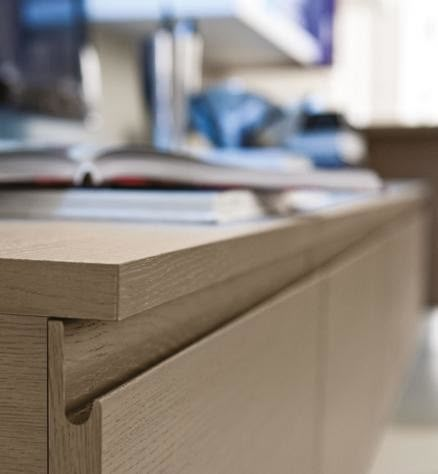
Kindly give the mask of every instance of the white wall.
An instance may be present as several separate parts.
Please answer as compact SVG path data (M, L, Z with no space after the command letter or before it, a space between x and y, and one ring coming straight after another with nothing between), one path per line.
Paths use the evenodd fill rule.
M311 92L324 99L327 105L342 110L352 122L358 125L380 124L431 125L438 123L438 0L338 0L338 9L335 28L335 60L332 68L297 69L290 67L251 70L239 69L209 73L209 82L231 75L242 78L249 86L280 102L292 100Z
M288 65L280 67L237 68L212 71L207 71L207 84L222 80L227 77L238 77L250 88L267 96L278 102L290 102L311 94L315 95L329 107L340 109L346 113L354 123L365 123L369 121L372 115L371 104L372 87L371 82L371 70L373 66L371 33L373 18L369 3L374 0L338 0L338 10L335 27L335 54L334 65L330 67L301 68Z

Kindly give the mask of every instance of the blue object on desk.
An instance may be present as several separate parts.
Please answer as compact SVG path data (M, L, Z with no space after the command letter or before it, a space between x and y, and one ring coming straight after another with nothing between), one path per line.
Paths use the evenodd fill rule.
M338 168L348 166L352 166L360 164L364 158L366 153L366 146L364 140L358 133L348 129L333 130L327 129L319 131L304 131L296 133L287 140L287 146L294 152L307 156L311 158L315 166L325 168Z
M253 136L271 122L283 115L283 111L262 97L247 91L237 83L230 82L214 87L191 98L191 118L192 126L200 133L209 139L212 144L219 148L236 148L250 146Z

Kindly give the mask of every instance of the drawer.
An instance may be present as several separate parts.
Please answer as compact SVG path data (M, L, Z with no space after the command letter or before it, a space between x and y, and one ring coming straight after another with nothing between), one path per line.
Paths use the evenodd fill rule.
M73 424L64 414L62 359L62 321L49 322L50 354L50 456L50 472L68 474L146 474L160 473L203 474L282 474L286 473L311 474L316 473L317 447L317 422L319 390L318 343L321 285L318 278L290 288L204 339L94 401L91 410Z
M416 334L416 328L422 309L423 299L422 295L424 270L425 222L421 217L406 217L403 223L389 229L378 238L369 241L360 250L356 249L328 269L326 277L327 298L324 307L324 345L323 371L324 377L321 469L322 474L360 474L368 472L379 438L390 415Z

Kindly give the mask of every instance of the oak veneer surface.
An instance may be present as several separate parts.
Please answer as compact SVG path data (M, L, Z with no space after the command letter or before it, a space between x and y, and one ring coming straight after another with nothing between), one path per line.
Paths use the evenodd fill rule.
M122 321L106 321L64 320L64 375L66 387L66 408L70 417L74 418L76 413L93 400L130 379L217 329L285 288L310 269L309 263L303 254L291 259L285 259L255 270L249 273L174 300Z
M242 440L252 442L245 429L246 423L257 423L262 413L249 411L244 422L232 403L250 395L245 390L251 389L250 404L265 407L260 398L265 392L256 385L255 370L263 387L270 386L272 401L277 395L278 388L271 382L284 363L288 373L297 373L305 355L301 342L311 346L305 329L296 321L292 336L280 322L278 308L307 325L314 311L304 307L296 297L309 286L297 283L281 297L275 297L240 319L148 371L155 358L172 355L178 343L190 341L182 327L194 334L210 319L210 311L202 318L202 309L209 307L203 299L197 312L190 308L199 295L158 308L155 316L131 318L120 322L49 321L52 335L49 351L54 368L51 377L51 473L80 474L163 472L247 472L259 472L245 457ZM345 474L365 472L395 397L423 301L422 269L424 264L426 226L424 212L416 212L397 220L349 249L315 274L311 297L317 308L319 321L313 328L319 360L320 382L301 381L303 391L316 382L316 401L311 395L308 400L318 423L316 428L322 452L320 471L312 464L302 464L302 459L290 469L287 458L279 456L278 471L306 473ZM66 415L70 396L80 396L81 392L94 400L89 418L71 420ZM121 378L124 369L137 360L145 362L144 371L134 378L111 379L111 369ZM259 337L250 330L244 337L242 333L258 319L264 320L262 333L272 349L261 351ZM271 355L281 349L285 360L270 368L271 374L265 374L263 353L272 362ZM296 447L295 434L282 432L284 425L273 419L281 433L275 434L273 425L270 440L288 437ZM273 458L260 451L265 456L257 464L262 472L276 472L277 464L263 464ZM258 276L247 277L239 282L252 293L260 283ZM101 380L108 382L107 393L93 393L93 388ZM215 303L215 293L228 292L233 285L213 289L207 296ZM259 348L251 352L253 367L243 354L253 342ZM300 405L305 396L295 391L299 384L294 384L292 400ZM308 436L306 446L299 451L307 454L316 441ZM181 327L174 318L179 306L183 314ZM288 349L282 349L287 333L290 337ZM301 416L308 416L309 406L301 408ZM220 462L215 459L216 446L222 456ZM273 444L265 444L265 449L274 451ZM284 413L292 409L282 402ZM233 417L225 412L224 405L232 412ZM222 318L219 311L211 319ZM227 432L227 442L220 439Z
M325 329L324 388L322 474L350 473L365 474L396 395L395 390L399 387L406 362L416 334L415 329L424 304L423 283L427 228L424 214L420 213L409 217L381 238L377 239L361 252L348 256L328 273L327 296L327 317Z
M385 347L381 362L383 373L382 387L387 387L383 391L381 409L383 414L387 414L397 396L396 392L402 381L407 362L412 354L416 340L418 318L422 317L427 297L427 265L429 256L430 216L423 213L412 217L406 221L404 226L397 232L391 233L381 246L379 250L378 294L377 298L379 310L383 316L381 328L385 335L384 341Z
M100 426L100 414L97 406L85 422L74 424L67 420L65 412L65 398L63 368L64 359L63 326L61 321L49 319L48 324L48 414L48 430L47 435L49 448L48 453L48 474L101 474L101 440L94 434L99 432Z
M106 474L123 474L173 472L192 474L202 473L277 474L312 474L316 470L318 393L318 329L320 309L317 282L295 288L252 312L242 320L185 352L153 371L100 400L102 415L102 472Z
M297 226L303 222L307 223L310 219L302 218L287 218L283 219L268 219L250 223L218 226L175 226L117 223L93 223L89 222L0 220L0 234L2 245L0 249L0 260L6 259L41 262L56 262L80 264L119 265L178 252L200 246L262 234L269 234L276 230ZM401 203L404 205L424 198L424 188L413 184L391 186L381 193L366 195L361 200L357 199L350 203L313 213L309 218L331 219L332 215L342 213L346 216L365 213L373 209L381 209Z
M336 269L329 277L327 293L328 297L326 332L327 341L326 345L325 390L325 416L323 454L323 474L332 474L352 472L356 474L365 474L370 454L370 433L374 433L375 415L380 394L381 380L380 376L383 346L381 325L379 321L382 315L376 308L377 251L375 246L345 265Z
M47 474L47 455L48 451L47 440L47 320L42 318L22 317L0 315L0 474Z
M285 219L274 219L253 223L217 227L201 226L158 226L126 224L63 222L0 221L0 268L2 272L0 283L0 311L7 313L82 319L105 320L124 319L166 302L251 271L255 268L288 258L324 244L323 235L331 241L341 234L344 242L329 251L335 253L370 230L425 200L423 188L408 185L390 188L381 194L365 197L361 200L341 207L335 212L316 213L308 216ZM341 232L339 223L347 222ZM331 255L322 255L323 260Z
M245 450L240 449L244 440L260 445L257 438L246 438L244 426L255 426L263 413L255 409L239 424L239 416L247 416L234 408L233 401L246 407L240 397L249 398L248 408L268 406L264 382L261 389L257 384L272 378L283 367L298 372L305 353L301 347L296 354L283 348L284 362L270 357L282 348L287 331L277 310L279 301L286 301L291 318L301 317L303 324L311 310L306 310L294 299L303 287L295 283L287 293L291 298L276 298L197 343L196 340L256 302L255 292L264 300L290 278L303 277L302 270L314 271L312 253L300 253L300 260L284 260L260 269L262 273L250 272L199 292L177 299L123 321L49 321L49 354L50 354L50 474L132 473L152 472L217 472L209 468L211 462L221 472L296 472L289 469L291 459L284 454L278 456L278 464L267 464L269 457L262 450L253 449L265 455L256 466L245 458ZM362 219L349 215L347 209L330 211L334 218L326 221L322 230L334 239L347 233L356 238L344 240L342 253L338 247L326 265L318 264L311 299L318 308L319 322L313 327L323 384L317 382L316 401L311 395L307 399L318 422L322 447L321 471L312 464L308 472L301 459L296 466L299 473L348 474L364 471L398 384L409 343L413 339L415 317L420 313L426 211L421 200L415 200L413 207L404 201L399 202L402 212L362 212ZM263 334L270 335L272 351L264 360L255 348L259 347L259 330L245 332L258 319L269 321L269 330L263 322ZM308 341L305 329L296 322L292 342ZM296 440L296 432L284 432L278 418L272 419L282 433L279 437ZM79 411L71 418L66 412L94 401L90 411ZM301 452L307 453L313 450L313 437L299 440L304 443ZM271 287L263 290L262 274L266 272L274 277ZM256 365L270 364L270 374L257 367L258 382L253 371ZM279 441L272 424L269 440ZM293 400L303 400L302 392L296 393L294 384ZM306 405L299 412L307 418L309 407ZM251 353L255 365L251 366L245 355ZM171 355L189 344L189 348L172 357ZM313 255L318 262L329 255ZM357 224L363 239L356 240ZM265 445L265 449L274 452L274 444ZM220 410L226 405L234 416ZM284 413L292 409L282 402ZM303 381L303 390L308 388L309 380ZM171 357L153 368L150 367L167 357ZM270 391L271 401L278 390ZM223 456L216 462L217 450Z
M199 343L194 342L257 302L255 294L265 299L291 281L333 260L335 266L328 286L330 339L326 341L329 381L352 368L342 362L358 357L361 367L372 367L380 356L379 370L356 383L352 375L349 391L362 387L356 401L371 404L374 416L358 418L363 431L359 441L351 419L336 415L336 385L327 385L328 400L334 402L334 411L326 407L328 432L343 433L340 440L327 434L334 453L343 453L348 442L361 441L364 460L374 431L385 410L375 394L376 382L397 377L412 334L413 320L421 300L418 252L424 242L411 220L427 202L422 188L400 186L364 201L305 217L218 228L168 227L74 223L0 222L0 312L7 308L17 316L0 316L0 473L47 473L47 432L52 446L49 467L51 474L139 473L160 472L163 465L172 473L175 465L189 473L193 466L201 472L210 472L213 464L225 472L285 472L314 473L314 422L318 414L317 363L311 362L318 347L318 322L313 316L324 290L316 282L302 293L292 290L282 299L275 299ZM367 251L364 263L340 270L337 258L349 248L392 225L397 224L396 238ZM350 317L348 304L349 284L352 289L360 287L364 298L358 310L363 337L354 349L349 345ZM64 412L95 400L89 419L71 423ZM325 459L337 474L346 468L358 473L354 458ZM390 259L402 259L412 267L412 280L393 278L401 269ZM47 316L103 320L88 322L49 321L49 362L47 358ZM127 322L120 331L131 341L138 335L134 350L118 338L112 326ZM121 355L120 374L98 373L106 364L117 366L117 352ZM284 403L272 406L273 398L292 394L297 406ZM389 288L390 300L370 282L375 270L382 288ZM150 367L191 343L195 345L147 372ZM207 304L225 300L228 293L236 303L229 301L213 313ZM377 321L372 301L389 315L385 321ZM47 420L47 363L51 372L49 396L50 415ZM260 271L270 271L274 279L264 288ZM384 341L398 346L394 357L382 348ZM246 437L235 423L238 415L251 434ZM390 303L396 293L403 294L403 302L393 308ZM248 459L243 452L251 446L260 457ZM371 343L380 346L372 356L364 350ZM289 439L300 451L292 457L290 445L284 445ZM232 292L243 283L249 294ZM389 257L389 271L377 269ZM271 435L261 441L261 425ZM371 326L380 322L382 331L377 335ZM89 376L97 370L100 387ZM384 402L392 397L388 388L381 397ZM205 297L200 308L194 308L202 293ZM156 443L149 444L150 426ZM89 339L104 340L104 348ZM145 357L139 355L146 339ZM265 337L279 344L266 345ZM268 453L276 453L274 463L269 458ZM366 281L356 273L369 275ZM198 433L206 436L196 442Z
M328 256L332 257L324 266L333 264L348 251L358 252L362 245L368 245L369 239L381 239L388 234L404 227L419 211L402 215L373 231L362 235L369 226L367 219L353 220L347 227L348 219L339 219L336 224L325 229L336 243L324 249L317 248L311 252L303 252L292 258L283 259L207 288L173 300L122 321L104 321L64 320L65 332L65 360L64 373L66 384L66 409L72 418L95 398L150 367L176 351L180 350L221 326L309 273L321 271ZM353 235L359 240L347 248ZM342 234L332 235L337 228ZM361 233L362 239L358 237L357 232Z
M62 378L54 366L51 381L51 404L57 424L52 429L51 470L54 465L65 474L141 474L146 473L215 474L235 473L244 474L315 474L317 459L317 424L319 392L319 346L320 290L318 280L311 280L295 286L251 311L238 320L95 401L90 418L79 426L72 425L65 417L62 402ZM60 321L50 321L55 339L62 341ZM61 361L63 349L60 345L51 346L51 358Z

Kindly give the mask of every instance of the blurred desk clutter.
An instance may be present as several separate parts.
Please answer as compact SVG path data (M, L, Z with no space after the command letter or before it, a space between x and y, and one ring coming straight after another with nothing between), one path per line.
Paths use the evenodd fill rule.
M179 19L194 18L198 20L200 32L205 39L206 63L217 65L230 64L271 64L285 61L301 64L327 64L332 60L334 4L334 0L180 0L130 0L125 2L104 0L88 0L86 4L88 17L93 24L99 24L126 34L142 37L154 28L164 15Z
M279 105L233 80L203 85L205 67L235 64L248 66L287 63L291 65L330 64L332 60L334 1L330 0L234 0L201 2L197 0L132 0L125 2L98 0L6 0L7 8L0 32L4 37L0 51L0 215L10 217L108 219L217 223L255 219L291 212L307 212L380 190L383 183L374 172L360 167L367 152L361 135L347 124L342 116L315 105L314 101L306 99L289 106ZM107 134L89 136L67 130L61 134L52 124L31 134L21 118L13 118L22 112L52 116L68 118L75 126L84 121L84 131L108 120L121 123ZM138 142L143 145L105 146L86 144ZM42 138L48 141L40 146L34 142ZM1 137L18 140L1 142ZM110 88L101 81L109 78Z
M212 146L224 149L235 148L261 148L272 147L283 148L295 154L306 156L319 168L339 168L347 166L356 166L362 164L366 156L367 150L366 143L361 134L350 127L341 114L328 111L317 104L315 100L307 99L290 106L281 106L273 103L263 97L248 90L237 81L230 80L191 97L191 121L194 132L203 136Z
M253 192L241 190L231 191L191 191L177 190L171 191L149 190L72 189L58 190L46 189L42 190L14 189L16 190L0 190L0 217L7 218L75 219L99 221L123 221L138 222L222 224L259 219L266 216L266 211Z
M89 183L96 186L157 187L187 187L224 189L242 187L270 190L278 190L302 187L312 187L332 189L378 189L381 183L375 173L363 169L328 170L318 169L307 159L279 150L270 163L270 155L273 151L268 152L265 160L258 150L255 154L256 158L253 162L250 151L241 156L235 151L237 158L233 160L233 155L226 155L222 161L221 154L168 152L141 146L106 147L79 145L70 147L45 146L29 147L6 147L0 155L0 182L5 184L82 185Z
M349 169L323 170L315 167L312 161L284 150L245 150L242 154L237 150L226 154L222 151L195 153L172 153L141 146L107 147L80 145L67 147L57 146L26 146L9 143L2 146L0 156L0 215L4 217L105 219L147 221L219 223L247 220L297 211L306 212L353 198L359 194L380 191L382 183L375 173L367 170Z

